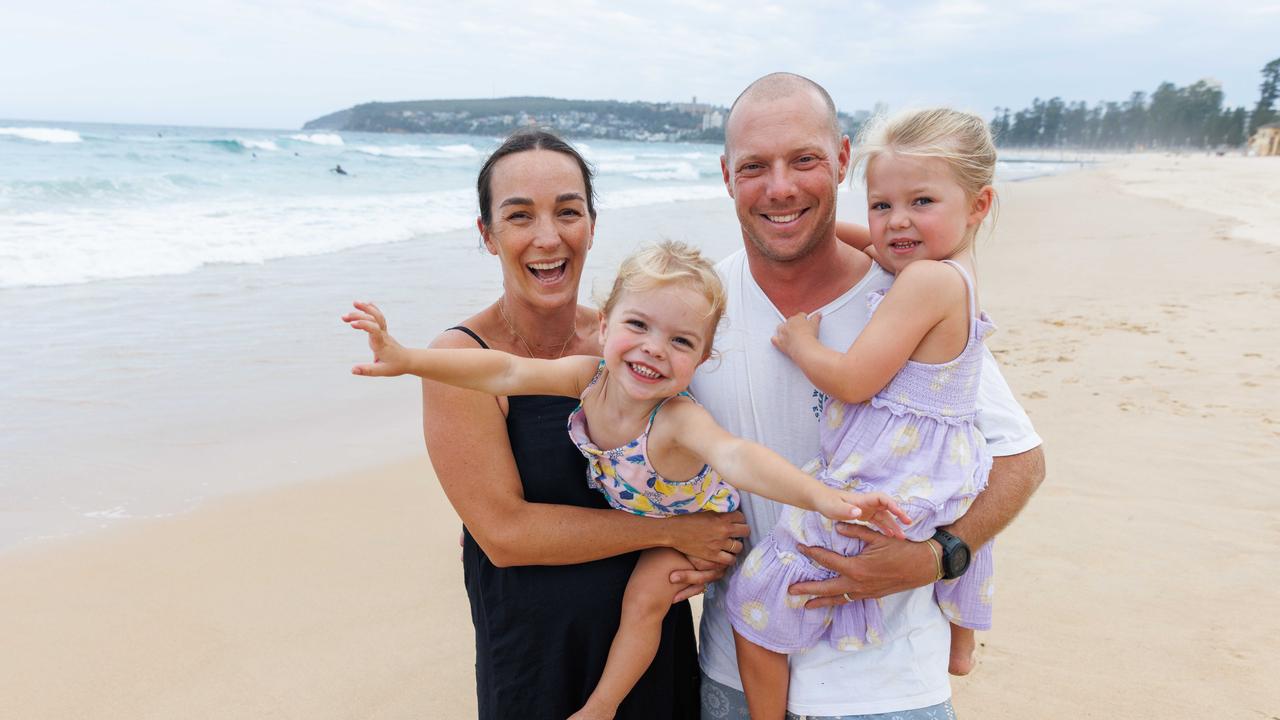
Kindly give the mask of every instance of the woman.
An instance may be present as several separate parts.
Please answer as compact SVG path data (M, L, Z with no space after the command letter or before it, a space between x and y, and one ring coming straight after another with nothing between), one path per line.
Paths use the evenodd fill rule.
M623 592L639 549L665 545L706 561L731 562L747 529L741 514L704 513L659 520L636 517L608 508L603 496L586 485L585 461L566 435L566 419L575 406L573 399L543 396L499 398L423 381L424 433L429 454L446 495L464 522L464 572L476 634L477 693L480 717L565 718L583 704L600 676L619 617ZM522 132L511 137L486 160L477 182L480 210L477 224L486 250L500 259L504 291L494 304L437 337L432 348L490 347L523 356L544 358L600 353L597 311L576 304L582 268L593 237L595 212L590 170L576 150L549 132ZM689 607L683 600L668 615L657 660L620 708L617 718L693 718L697 712L698 671Z

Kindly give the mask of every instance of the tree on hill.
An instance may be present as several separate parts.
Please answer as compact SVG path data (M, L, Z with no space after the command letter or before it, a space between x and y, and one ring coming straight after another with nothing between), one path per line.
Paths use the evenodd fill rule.
M1266 64L1262 69L1263 81L1260 86L1260 97L1250 118L1249 135L1252 135L1260 127L1276 120L1277 114L1274 105L1280 93L1280 57Z
M1215 80L1203 79L1184 87L1168 82L1162 83L1149 95L1134 91L1126 102L1102 101L1090 108L1085 102L1065 102L1057 96L1047 101L1035 98L1029 108L1014 112L1007 108L996 108L990 127L1001 145L1052 148L1065 146L1117 150L1163 148L1207 148L1243 145L1245 108L1224 108L1222 87Z

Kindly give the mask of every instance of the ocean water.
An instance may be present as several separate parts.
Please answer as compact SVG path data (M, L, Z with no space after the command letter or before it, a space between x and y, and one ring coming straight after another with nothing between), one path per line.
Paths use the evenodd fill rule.
M473 182L480 163L501 139L471 136L377 134L0 121L0 288L58 285L109 279L186 273L209 264L259 263L281 258L321 254L363 245L397 242L473 226L475 215ZM591 140L577 143L597 170L602 209L722 196L718 145L641 143ZM1000 166L1005 180L1045 173L1050 164L1020 162ZM331 172L339 164L349 175Z
M280 258L325 253L362 245L395 242L473 226L475 215L473 182L480 162L501 140L487 137L434 135L418 136L266 130L0 122L0 287L67 284L105 279L181 273L217 263L259 263ZM623 207L722 194L716 146L591 141L579 144L599 172L602 207ZM349 175L330 172L340 165Z
M492 301L501 287L498 267L476 242L473 182L479 166L498 138L0 121L0 550L132 521L183 512L220 496L361 468L421 452L418 394L413 379L377 381L349 376L349 365L365 360L365 343L337 319L354 298L378 300L402 341L418 345ZM598 171L601 216L584 278L584 300L608 282L617 263L639 242L666 236L693 242L718 259L742 244L720 177L719 146L588 141L579 145ZM1067 165L1020 162L999 168L1004 180L1043 174ZM857 219L856 189L841 192L842 217ZM348 176L329 171L340 163Z

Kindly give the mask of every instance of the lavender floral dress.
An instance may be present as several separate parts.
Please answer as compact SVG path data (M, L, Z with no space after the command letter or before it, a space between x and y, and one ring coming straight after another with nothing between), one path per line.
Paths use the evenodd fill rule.
M821 454L804 468L828 486L865 492L882 491L894 497L914 522L903 529L909 539L919 542L962 516L986 485L991 462L983 437L974 424L983 340L995 327L984 313L971 317L968 342L959 357L940 365L910 361L870 402L849 405L835 399L825 399L821 419ZM823 609L806 610L802 607L811 596L790 596L786 589L796 582L830 579L836 574L810 561L796 549L799 544L824 547L847 557L860 553L863 543L836 533L832 521L814 512L786 507L773 531L751 552L732 577L726 603L734 630L751 642L776 652L789 653L807 649L825 637L836 650L855 650L883 642L884 629L878 600L862 600ZM950 622L977 630L990 628L993 574L991 545L978 549L966 573L957 579L940 581L934 586L937 603ZM953 263L968 285L970 313L975 301L971 280L963 268ZM883 289L867 297L873 313L884 295Z

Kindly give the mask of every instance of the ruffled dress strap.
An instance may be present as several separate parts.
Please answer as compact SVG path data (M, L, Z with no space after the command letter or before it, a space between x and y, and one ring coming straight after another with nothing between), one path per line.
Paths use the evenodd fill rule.
M598 363L596 371L592 378L581 394L579 407L581 407L581 400L585 399L587 392L600 381L605 370L605 361L602 357Z
M647 438L658 413L666 403L675 398L683 396L697 402L688 391L682 391L676 395L665 398L655 405L649 416L646 426L642 436Z

